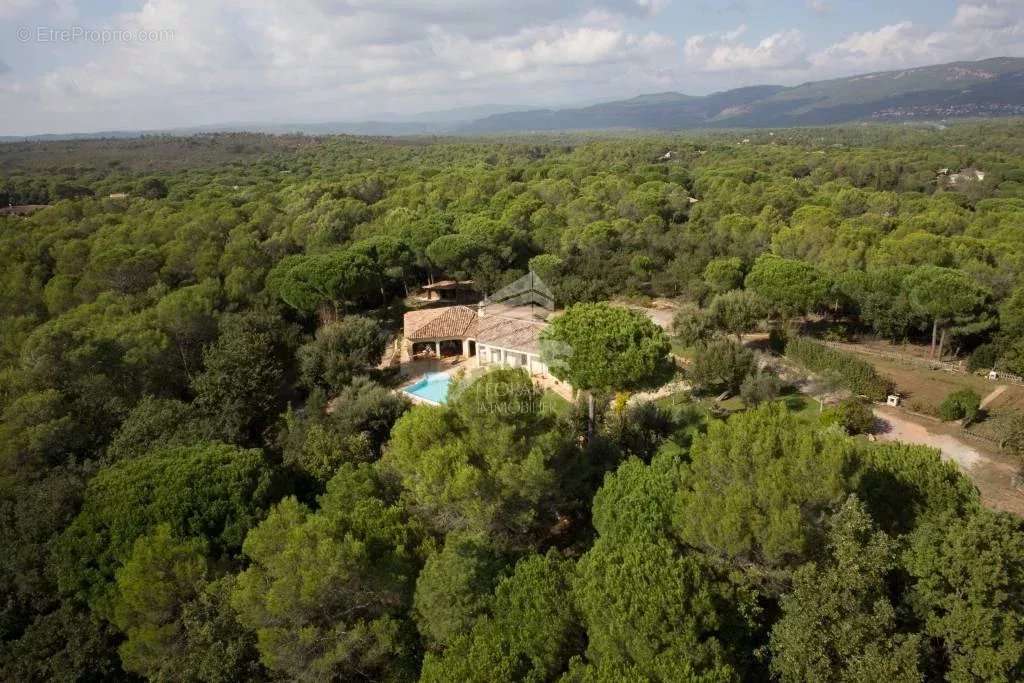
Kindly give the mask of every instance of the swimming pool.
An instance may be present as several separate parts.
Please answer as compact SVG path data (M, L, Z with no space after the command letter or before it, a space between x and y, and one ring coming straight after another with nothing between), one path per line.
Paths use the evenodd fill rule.
M437 404L445 404L447 400L448 391L451 378L448 374L442 373L428 373L425 377L410 385L404 388L403 391L424 400Z

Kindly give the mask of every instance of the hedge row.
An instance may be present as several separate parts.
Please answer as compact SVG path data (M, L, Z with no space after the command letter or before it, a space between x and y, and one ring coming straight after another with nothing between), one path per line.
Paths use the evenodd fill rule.
M856 394L864 396L875 401L883 401L893 388L893 381L877 373L872 365L848 353L834 349L814 340L804 337L795 337L787 341L785 347L785 356L811 372L833 378L840 385Z

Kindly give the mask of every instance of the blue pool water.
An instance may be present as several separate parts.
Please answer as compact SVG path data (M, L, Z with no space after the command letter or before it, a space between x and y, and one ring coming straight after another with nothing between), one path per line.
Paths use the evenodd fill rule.
M415 383L403 389L405 392L434 403L443 404L447 402L447 398L449 386L451 379L449 375L441 373L428 374Z

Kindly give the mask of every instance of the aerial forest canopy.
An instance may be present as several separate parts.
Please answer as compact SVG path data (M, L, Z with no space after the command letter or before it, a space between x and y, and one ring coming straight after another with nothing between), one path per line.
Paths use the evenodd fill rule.
M1024 679L1024 526L1018 518L986 508L972 482L930 448L855 439L856 408L830 428L787 410L741 340L768 318L781 336L810 320L844 320L881 338L919 342L937 359L955 355L981 367L1024 376L1024 122L1010 120L934 127L859 127L704 133L463 139L224 135L0 144L0 325L0 680L608 681L1008 681ZM580 391L576 405L554 406L522 369L502 369L454 386L447 405L410 405L382 364L411 289L437 279L468 280L490 293L531 271L542 277L564 311L547 334L575 352L551 372ZM684 404L629 399L668 369L669 338L644 316L602 301L680 301L674 341L698 348L690 378L713 392L741 392L750 409L723 419ZM882 399L889 385L857 366L836 373ZM824 367L838 362L823 349L792 335L792 354ZM952 178L961 169L980 169L984 177Z

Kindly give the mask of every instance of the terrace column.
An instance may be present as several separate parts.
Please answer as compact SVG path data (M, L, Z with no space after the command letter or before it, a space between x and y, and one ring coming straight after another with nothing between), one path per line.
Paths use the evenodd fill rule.
M462 339L462 354L465 358L469 358L470 355L469 350L469 339Z
M440 359L441 355L441 352L440 341L435 341L434 344L437 358Z

